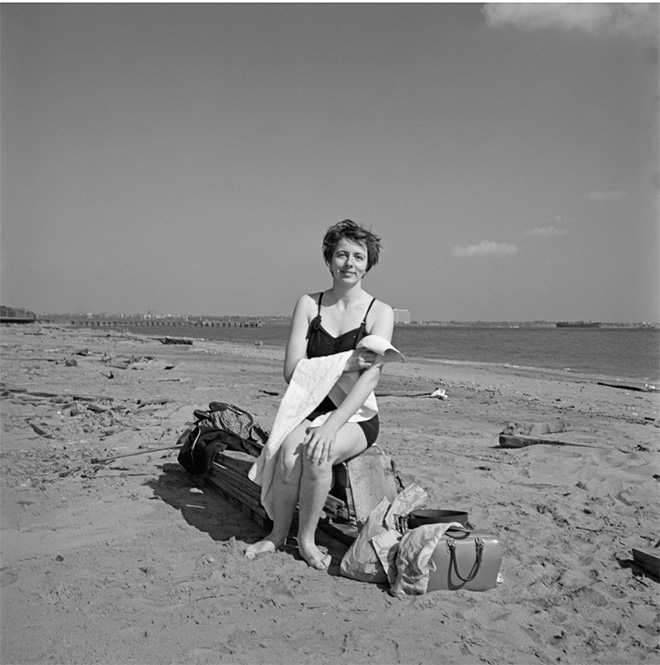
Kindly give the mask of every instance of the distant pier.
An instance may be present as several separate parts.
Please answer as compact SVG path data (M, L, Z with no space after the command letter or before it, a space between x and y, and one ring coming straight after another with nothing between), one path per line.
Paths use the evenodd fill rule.
M39 319L39 323L56 323L67 324L77 327L114 328L148 327L167 328L197 327L208 328L258 328L264 324L259 320L231 320L227 321L211 320L160 319L139 319L123 318L119 319L101 318L80 318Z

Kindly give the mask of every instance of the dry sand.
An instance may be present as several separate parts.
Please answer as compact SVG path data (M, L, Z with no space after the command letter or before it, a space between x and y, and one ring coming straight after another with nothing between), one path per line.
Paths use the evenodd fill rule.
M344 547L323 539L334 559L329 573L309 569L292 548L249 562L242 551L264 533L235 507L190 478L176 463L176 451L159 451L92 465L91 459L174 445L194 411L214 400L233 402L249 410L269 428L284 388L281 349L201 341L191 346L165 345L156 339L111 332L32 325L2 327L1 662L5 665L24 663L135 664L229 663L233 664L358 663L658 663L658 583L632 564L632 548L651 548L660 537L658 501L659 395L601 386L593 378L469 365L407 363L388 367L379 388L382 423L380 445L393 458L405 479L418 481L429 493L429 507L468 509L472 524L499 534L503 546L502 583L485 593L438 591L401 600L391 597L385 588L342 578L337 571ZM498 433L511 421L555 421L568 418L576 425L571 446L538 445L514 450L498 448ZM447 401L423 396L440 387L447 391Z

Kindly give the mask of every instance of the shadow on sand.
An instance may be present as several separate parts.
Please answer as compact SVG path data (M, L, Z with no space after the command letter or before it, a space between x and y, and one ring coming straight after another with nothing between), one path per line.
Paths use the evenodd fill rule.
M203 533L207 533L212 540L223 542L233 539L246 545L258 542L266 532L243 513L239 503L225 498L206 485L202 478L191 475L177 463L165 463L159 467L161 474L155 479L150 480L145 483L154 493L154 498L158 499L180 512L186 522ZM332 563L329 570L331 576L340 576L339 565L347 547L322 531L317 529L317 544L332 556ZM295 536L297 526L295 519L289 537L282 550L302 562L297 550Z

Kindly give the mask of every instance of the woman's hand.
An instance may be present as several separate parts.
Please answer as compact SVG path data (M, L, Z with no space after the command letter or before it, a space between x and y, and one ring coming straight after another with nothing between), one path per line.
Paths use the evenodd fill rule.
M351 372L360 372L371 368L376 365L378 355L372 351L362 348L353 351L345 366L344 372L348 373Z
M317 427L308 427L306 431L306 436L303 442L306 447L306 458L316 464L320 465L331 459L336 438L337 430L324 423Z

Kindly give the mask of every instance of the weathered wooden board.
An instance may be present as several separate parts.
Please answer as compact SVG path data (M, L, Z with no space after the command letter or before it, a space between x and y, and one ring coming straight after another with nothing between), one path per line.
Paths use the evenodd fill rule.
M214 488L219 490L223 493L231 496L264 518L268 517L260 502L256 499L246 494L234 486L224 483L211 475L206 475L205 479L207 483L211 484Z
M393 462L389 456L383 454L381 450L374 446L345 464L346 501L332 494L328 496L324 510L326 515L318 526L342 542L350 544L357 535L359 526L363 524L374 507L385 497L392 500L397 496L398 489ZM243 451L224 450L216 454L205 479L216 490L239 501L259 525L267 524L269 529L271 523L260 501L261 487L248 479L247 474L256 459Z
M597 438L592 435L583 433L566 433L559 438L555 437L538 437L520 436L500 434L499 439L499 446L502 448L521 448L534 445L573 446L583 446L594 447L598 442Z
M633 548L632 551L635 563L654 576L660 579L660 549L648 549L642 550Z
M660 387L644 383L604 382L598 381L597 385L621 389L629 391L646 392L660 392Z
M580 435L566 435L574 431L574 423L562 420L555 422L519 422L511 423L499 434L499 446L506 448L520 448L533 445L577 445L584 442L580 440ZM561 438L551 435L563 433Z
M256 461L256 458L247 453L233 450L224 450L216 456L214 461L229 469L231 469L247 478L250 469Z
M219 483L232 488L236 491L249 497L260 503L261 500L260 489L257 485L248 485L249 481L245 481L239 480L229 475L214 471L213 473L209 474Z
M342 543L349 546L354 542L357 537L359 532L357 526L353 523L335 522L337 521L328 520L319 522L319 529L320 529Z
M384 497L393 500L398 494L396 478L391 458L374 446L355 458L347 462L348 477L347 496L350 512L354 512L358 527L362 526L371 512Z
M227 486L228 491L238 499L254 499L260 503L261 487L248 479L247 474L256 459L244 452L225 450L217 454L207 475L214 480L216 485L220 487ZM347 518L349 512L344 502L333 496L328 496L325 507L326 515L332 518ZM252 508L254 502L249 502Z

